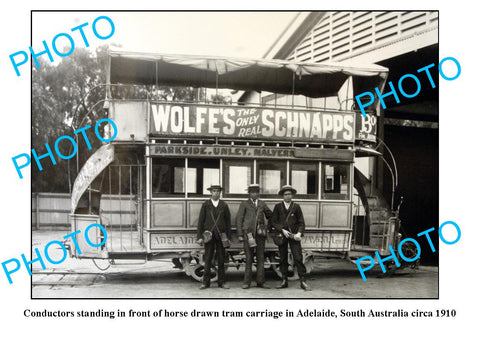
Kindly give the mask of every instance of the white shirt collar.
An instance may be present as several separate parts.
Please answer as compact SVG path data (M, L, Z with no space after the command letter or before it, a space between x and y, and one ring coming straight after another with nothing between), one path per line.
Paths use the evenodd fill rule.
M292 203L293 202L288 203L284 201L285 202L283 202L286 209L288 210L290 206Z
M214 206L214 207L218 207L219 202L220 200L215 201L212 199L210 199L212 203Z

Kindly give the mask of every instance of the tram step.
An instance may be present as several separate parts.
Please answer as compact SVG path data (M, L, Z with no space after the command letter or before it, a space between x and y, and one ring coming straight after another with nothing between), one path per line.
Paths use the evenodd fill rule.
M377 221L382 220L380 221L387 220L392 216L392 214L388 209L382 208L377 208L379 209L373 208L375 209L370 209L370 217L371 221Z
M369 206L370 207L374 207L378 205L378 197L374 196L368 196L367 199Z
M383 209L390 210L390 208L388 204L382 197L374 196L368 196L367 199L369 206L370 210L374 210L376 209L378 210Z
M370 247L376 248L379 249L384 249L388 243L389 239L388 237L380 236L371 236L370 241Z
M137 251L133 252L109 252L108 255L109 259L115 259L132 260L136 260L141 259L146 260L148 256L147 252L145 251Z
M388 223L375 223L375 222L370 225L370 234L372 235L376 235L383 234L387 232L388 232ZM386 220L385 222L387 222Z

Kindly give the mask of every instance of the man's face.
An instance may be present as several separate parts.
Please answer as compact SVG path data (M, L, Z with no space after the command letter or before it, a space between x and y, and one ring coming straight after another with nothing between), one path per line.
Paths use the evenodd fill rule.
M218 200L220 198L220 194L221 190L219 189L212 189L211 191L211 195L213 200Z
M253 200L254 200L258 199L259 193L259 191L257 190L251 190L249 193L250 198Z
M292 199L293 195L291 191L285 191L283 195L283 198L285 202L290 203Z

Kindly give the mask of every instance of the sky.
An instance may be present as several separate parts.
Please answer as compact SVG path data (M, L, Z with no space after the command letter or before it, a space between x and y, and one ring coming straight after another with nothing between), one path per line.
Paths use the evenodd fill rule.
M85 46L78 30L71 33L71 29L86 22L88 23L84 30L91 47L107 43L114 44L121 44L122 49L138 52L149 52L179 54L211 55L232 57L251 58L261 58L297 14L296 12L32 12L32 48L41 52L43 39L50 47L53 37L59 33L69 33L77 46ZM92 23L99 15L106 15L111 18L115 25L115 34L107 40L100 40L92 33ZM99 33L103 32L108 33L110 29L106 20L100 20L98 24ZM58 38L58 45L69 42L66 38Z

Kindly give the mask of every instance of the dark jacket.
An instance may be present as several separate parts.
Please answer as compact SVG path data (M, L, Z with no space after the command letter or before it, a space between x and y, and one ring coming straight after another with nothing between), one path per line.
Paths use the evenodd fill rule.
M203 231L208 230L215 234L217 234L214 227L215 223L213 218L217 219L217 228L220 233L225 232L228 238L231 239L231 217L228 205L222 200L220 200L217 208L216 209L210 199L203 203L200 212L198 221L197 232L197 239L203 238Z
M303 235L305 230L305 226L303 214L301 209L299 205L293 202L291 202L288 212L285 208L284 202L283 201L275 205L271 219L272 225L277 231L281 231L282 229L286 229L291 232L295 234L299 232ZM288 214L288 222L286 219Z
M256 233L257 225L265 226L265 218L270 219L272 215L272 211L268 207L261 199L257 199L257 206L255 206L251 199L242 202L237 213L235 222L236 222L237 231L239 234L244 233L252 233L254 236Z

